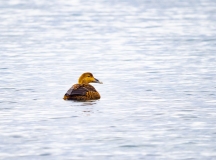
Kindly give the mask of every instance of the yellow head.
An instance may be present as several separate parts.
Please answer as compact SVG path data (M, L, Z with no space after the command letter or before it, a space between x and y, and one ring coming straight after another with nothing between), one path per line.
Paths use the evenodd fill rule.
M94 83L98 83L102 84L103 83L98 80L99 79L94 78L93 74L89 72L85 72L87 73L83 73L80 77L78 81L79 84L83 84Z

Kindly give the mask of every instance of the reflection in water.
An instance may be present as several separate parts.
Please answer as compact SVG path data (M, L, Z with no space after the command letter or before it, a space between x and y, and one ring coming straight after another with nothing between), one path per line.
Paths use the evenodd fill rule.
M167 0L155 1L143 0L111 1L95 0L85 1L77 0L71 1L63 0L59 1L31 0L13 1L0 1L0 65L0 159L69 159L122 159L177 159L215 159L216 137L216 108L215 79L216 75L215 58L216 16L216 1L209 0L191 1L175 1ZM104 82L103 86L97 84L93 84L101 95L101 100L84 102L66 101L62 99L69 84L73 85L82 72L92 72Z
M99 100L94 100L82 101L84 102L80 101L75 101L70 100L66 101L66 102L70 103L72 108L73 108L73 112L75 112L79 114L81 113L85 113L83 114L89 116L92 114L96 112L97 113L98 111L94 108L97 106L97 102L99 102Z
M85 114L89 116L95 112L94 108L93 108L96 103L96 101L89 101L87 102L82 102L84 103L80 106L91 106L93 107L89 107L82 111L85 113L87 113Z
M89 101L83 102L81 106L90 106L96 104L96 101L90 100L92 101Z

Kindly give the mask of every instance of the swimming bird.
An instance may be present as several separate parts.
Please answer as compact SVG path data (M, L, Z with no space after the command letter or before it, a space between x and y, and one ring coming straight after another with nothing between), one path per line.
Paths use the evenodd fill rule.
M81 75L78 80L78 84L74 84L66 93L64 96L63 100L75 100L82 101L91 100L95 100L100 99L100 95L95 88L91 85L88 83L98 83L103 84L98 79L94 78L93 74L89 72L86 72Z

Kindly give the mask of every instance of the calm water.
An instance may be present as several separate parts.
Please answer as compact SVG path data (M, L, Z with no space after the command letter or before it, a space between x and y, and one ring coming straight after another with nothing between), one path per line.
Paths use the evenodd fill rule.
M188 159L216 159L216 19L216 1L210 0L186 0L182 1L168 0L155 1L143 0L110 1L96 0L87 1L77 0L70 1L66 0L57 1L35 0L1 0L0 5L0 159L12 160L23 159L84 159L93 160L110 159L114 160L121 159L165 159ZM95 87L100 93L102 98L98 101L82 102L64 101L62 97L72 84L76 83L80 74L87 71L92 72L96 78L104 82L103 86L95 83Z

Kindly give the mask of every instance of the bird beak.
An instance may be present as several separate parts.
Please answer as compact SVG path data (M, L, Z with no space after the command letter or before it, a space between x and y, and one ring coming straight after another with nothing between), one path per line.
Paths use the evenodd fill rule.
M95 82L94 80L93 83L98 83L102 84L104 83L95 78Z

